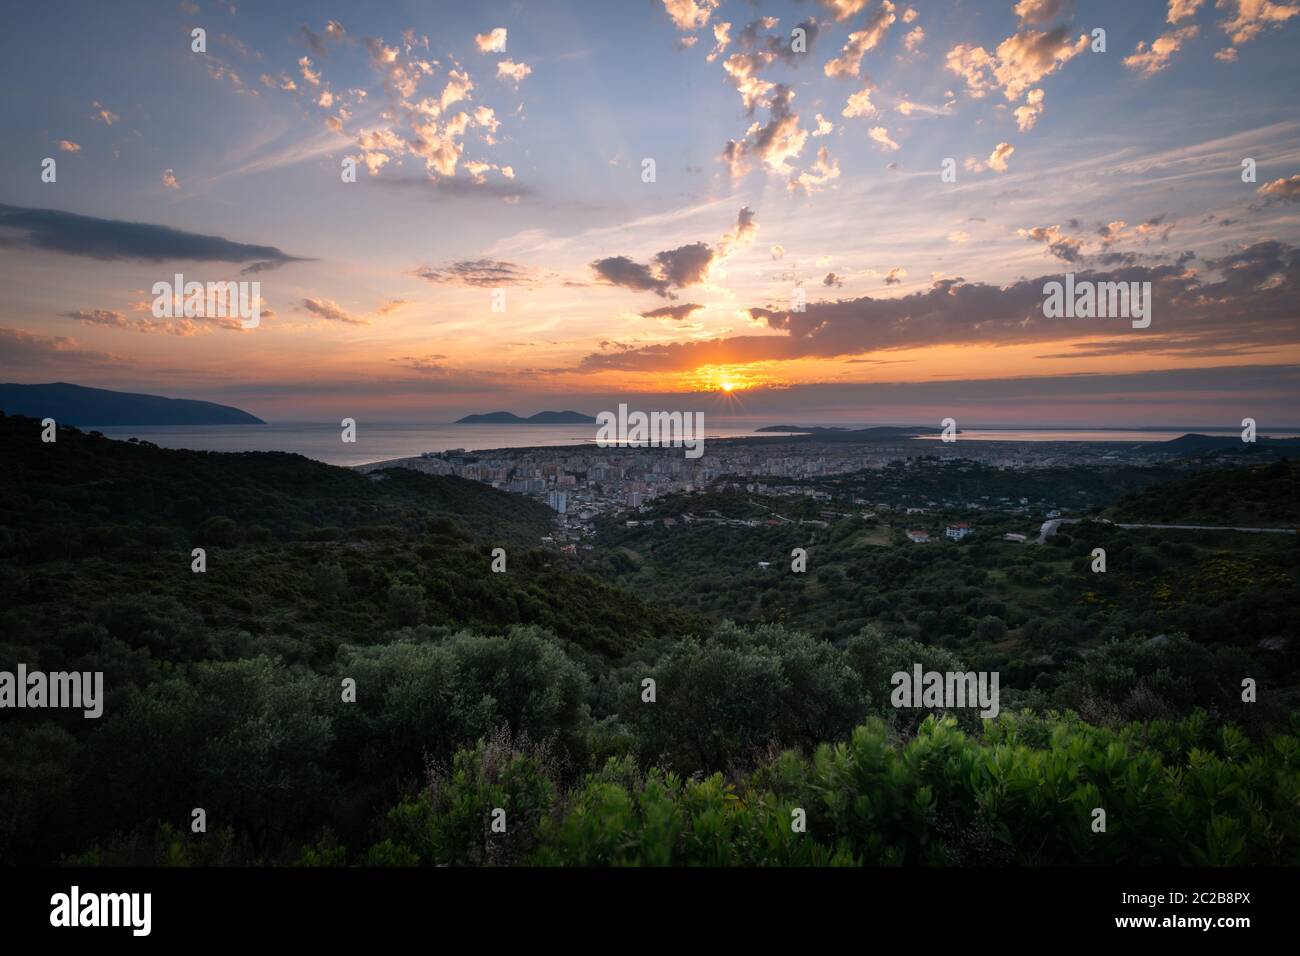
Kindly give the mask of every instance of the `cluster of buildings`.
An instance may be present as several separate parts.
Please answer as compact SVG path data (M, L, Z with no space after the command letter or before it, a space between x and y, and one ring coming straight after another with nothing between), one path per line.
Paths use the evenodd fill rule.
M587 445L501 449L471 452L457 449L359 466L361 472L398 466L483 482L505 491L531 496L555 511L554 542L567 550L595 532L595 521L602 516L625 516L632 523L657 497L712 488L742 491L767 497L789 497L922 514L932 507L1041 513L1048 506L1025 498L979 496L977 500L915 494L914 476L931 467L954 467L956 459L1004 468L1043 468L1098 460L1098 447L1050 442L1039 443L970 441L953 444L910 439L869 442L819 441L782 437L708 440L701 458L688 459L680 448L634 448ZM854 493L843 477L864 472L876 474L877 498L884 493L896 500L875 500ZM957 542L972 532L969 524L948 525L944 536ZM919 543L931 539L927 531L908 532L909 539ZM689 520L706 522L716 520L706 514ZM1105 458L1113 463L1114 450L1105 449Z
M946 525L945 534L947 538L956 541L960 541L972 533L972 529L969 523L962 522ZM932 540L930 534L923 530L909 530L905 534L910 541L920 544L928 543Z

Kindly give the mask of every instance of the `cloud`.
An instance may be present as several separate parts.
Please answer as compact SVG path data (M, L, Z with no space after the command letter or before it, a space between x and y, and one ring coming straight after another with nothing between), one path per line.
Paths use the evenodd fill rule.
M889 137L888 130L884 127L874 127L869 130L869 137L886 151L896 151L900 149L900 145Z
M321 318L351 324L363 325L369 324L366 320L354 317L332 300L308 298L304 298L301 302L301 307L307 311Z
M690 370L700 366L868 355L886 350L942 345L1003 345L1088 339L1090 347L1108 336L1120 349L1142 349L1171 354L1216 354L1216 349L1255 350L1300 344L1300 327L1295 320L1295 303L1300 295L1300 249L1280 242L1260 242L1223 257L1205 260L1205 275L1181 263L1076 273L1077 279L1101 282L1152 282L1155 307L1152 327L1134 331L1127 321L1050 319L1043 315L1044 284L1062 279L1060 274L1023 279L1003 287L954 277L937 280L929 289L891 298L874 297L807 303L803 312L762 307L749 308L749 314L780 335L764 334L646 346L614 354L589 353L578 366L579 371L617 370L655 372Z
M822 280L822 285L829 287L842 287L843 283L842 277L833 272L828 272Z
M730 31L732 26L731 22L720 22L713 25L713 32L715 44L705 59L709 62L713 62L726 51L731 41Z
M1205 0L1169 0L1167 16L1167 23L1174 24L1192 17Z
M719 6L720 0L663 0L664 7L668 15L678 29L682 31L693 31L706 26L713 11Z
M989 167L998 172L1004 172L1008 169L1007 160L1014 152L1014 148L1010 143L1003 142L998 144L988 158L987 163Z
M507 37L507 29L503 27L497 27L484 34L476 35L475 42L478 49L481 53L506 53Z
M92 105L93 114L95 118L109 126L121 118L96 100Z
M788 175L792 172L787 160L795 158L800 154L809 136L809 132L800 128L798 116L794 113L791 105L794 98L794 91L782 83L776 87L771 99L770 120L763 126L755 123L742 141L731 140L724 149L723 156L734 178L747 170L749 157L756 157L772 172Z
M3 244L104 260L135 260L155 262L182 260L229 262L253 262L266 269L292 262L307 261L287 254L275 247L237 242L217 236L204 235L146 223L102 219L54 210L27 208L0 204L0 227L21 232L21 237L3 240Z
M458 261L439 268L423 266L412 274L434 283L481 287L496 287L531 283L536 279L536 272L509 262L485 258Z
M906 51L910 53L916 52L925 37L925 32L923 28L919 26L907 33L904 39L904 46Z
M901 267L895 267L890 269L883 281L885 285L897 285L901 284L902 280L907 274L906 269Z
M83 349L75 339L63 336L46 336L12 328L0 328L0 368L9 369L11 374L26 376L43 374L50 369L95 369L125 364L122 359L109 353Z
M81 152L81 146L74 142L67 140L59 140L57 145L60 151L75 154Z
M1125 58L1122 63L1128 68L1138 72L1145 76L1151 76L1167 67L1174 53L1180 50L1183 44L1196 36L1200 30L1197 26L1191 25L1163 34L1149 44L1145 41L1138 41L1135 53Z
M346 37L346 31L337 20L329 19L322 34L318 34L313 31L305 24L301 25L298 36L307 43L315 54L319 56L326 56L328 52L327 41L338 43L343 41Z
M175 176L173 169L169 168L164 170L161 179L164 188L171 189L179 189L180 185Z
M723 258L742 250L750 244L759 228L755 218L755 213L750 207L746 206L740 209L736 223L721 239L718 246L718 257Z
M674 290L704 284L708 279L711 266L738 248L749 244L758 228L752 210L745 206L740 210L736 225L723 236L716 249L703 242L695 242L657 253L649 263L640 263L626 256L616 256L599 259L590 264L597 277L607 283L638 291L650 291L664 298L675 299Z
M534 188L511 180L504 182L489 181L477 184L472 178L432 178L425 176L410 176L397 178L378 178L376 184L384 187L412 190L432 200L466 200L517 201L521 198L534 195Z
M1271 2L1273 0L1218 0L1216 7L1236 11L1219 25L1228 36L1235 47L1250 41L1267 29L1281 27L1284 23L1300 14L1300 4Z
M1015 4L1014 11L1020 20L1021 24L1034 24L1039 25L1050 22L1065 14L1073 13L1073 0L1020 0Z
M992 55L982 47L960 44L949 50L945 64L949 71L963 78L969 95L980 99L992 89L1000 89L1007 101L1015 102L1028 90L1088 48L1089 39L1086 33L1071 41L1069 25L1062 25L1048 31L1023 30L1002 41Z
M696 242L658 253L654 258L654 263L659 274L673 287L682 288L702 284L707 278L709 269L716 256L715 251L703 242Z
M783 245L779 244L774 244L770 250L770 255L773 260L780 260L784 258L785 252Z
M531 67L523 63L518 63L508 59L497 62L497 76L512 83L517 89L520 82L533 71Z
M598 277L611 284L639 291L652 291L661 296L671 298L671 285L662 277L655 274L649 265L638 263L625 256L615 256L592 261L591 267Z
M824 67L825 76L843 78L860 76L861 63L866 53L874 49L886 35L890 26L896 21L895 6L890 0L881 0L880 5L872 15L868 17L863 29L850 34L840 56L827 62Z
M160 334L187 337L209 332L215 329L243 331L242 320L237 317L215 314L219 310L215 299L209 299L214 314L184 316L184 305L178 298L174 303L178 315L173 318L132 318L118 310L94 309L63 313L63 317L70 318L88 325L98 326L145 334ZM275 311L262 304L260 318L264 321L274 319ZM151 312L151 302L138 302L132 308L138 312Z
M1300 175L1296 175L1289 178L1280 178L1259 187L1257 191L1259 194L1292 202L1300 202Z
M1014 115L1017 121L1018 130L1023 133L1033 129L1043 109L1044 91L1040 89L1029 90L1026 98L1025 105L1016 108Z
M863 89L850 95L843 110L841 115L847 118L864 117L862 116L872 117L878 114L878 110L871 101L870 95L875 86L869 82Z
M79 310L62 314L67 318L71 318L87 324L110 326L124 328L130 326L130 320L123 312L116 310L94 309L96 310Z
M669 318L675 320L684 320L697 310L704 308L702 304L689 303L677 305L660 307L649 311L641 312L640 315L645 318Z
M320 86L320 73L313 68L311 59L307 56L303 56L297 61L303 78L309 85L316 87Z
M840 169L838 163L830 154L826 145L818 148L816 160L813 164L787 183L788 191L807 195L821 191L826 185L840 176Z
M1063 261L1073 263L1080 261L1082 257L1082 240L1065 234L1061 229L1060 224L1049 226L1043 226L1017 230L1018 235L1031 241L1046 244L1051 254Z
M823 6L827 8L837 22L842 22L863 9L867 5L867 0L821 0Z

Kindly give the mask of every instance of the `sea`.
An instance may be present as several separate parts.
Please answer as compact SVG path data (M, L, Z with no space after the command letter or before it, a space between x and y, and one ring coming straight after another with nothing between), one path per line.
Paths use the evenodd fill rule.
M124 440L134 437L167 448L229 452L276 451L295 453L333 465L350 466L456 449L479 450L594 444L597 425L477 425L359 422L354 443L342 443L339 424L315 422L278 422L259 425L160 426L87 426L83 431L96 430L113 439ZM958 440L1015 441L1159 442L1173 439L1189 432L1218 435L1239 435L1239 431L1188 428L1171 430L989 428L961 430ZM709 427L705 442L710 439L758 436L753 425ZM1297 432L1259 432L1273 438L1294 437Z
M343 443L339 423L301 422L279 422L260 425L157 426L141 427L117 426L85 426L82 431L98 431L111 438L125 440L134 437L167 448L231 452L276 451L295 453L333 465L348 466L419 456L424 453L461 449L465 451L595 444L597 425L481 425L382 423L368 424L364 420L358 422L355 443ZM704 439L755 435L752 425L735 428L708 428Z

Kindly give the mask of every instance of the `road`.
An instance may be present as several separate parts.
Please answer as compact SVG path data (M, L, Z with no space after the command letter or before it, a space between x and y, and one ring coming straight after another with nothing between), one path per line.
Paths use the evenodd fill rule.
M1166 524L1134 523L1121 523L1105 522L1126 529L1152 529L1217 531L1228 530L1251 533L1262 533L1297 534L1297 528L1272 528ZM1036 543L1043 544L1047 538L1057 533L1061 525L1080 523L1083 519L1053 519L1043 523Z

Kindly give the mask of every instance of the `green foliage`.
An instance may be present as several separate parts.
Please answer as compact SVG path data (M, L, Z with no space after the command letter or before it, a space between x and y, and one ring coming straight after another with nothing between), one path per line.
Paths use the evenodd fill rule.
M721 769L769 744L813 746L819 740L838 737L865 715L870 699L855 673L835 647L774 625L748 630L725 624L704 641L688 638L678 643L643 675L656 680L657 702L642 703L639 681L628 681L622 714L635 729L644 755L682 772Z
M966 735L951 719L928 718L911 740L894 740L880 719L855 728L846 742L820 745L810 760L785 752L730 784L719 774L690 778L613 759L563 794L537 828L531 816L519 840L538 845L526 859L534 864L579 866L680 865L720 866L1021 864L1170 865L1294 864L1300 860L1300 824L1293 809L1300 782L1300 747L1291 735L1257 746L1235 731L1223 730L1211 750L1182 745L1162 754L1143 745L1150 728L1134 724L1115 730L1095 728L1068 716L1009 715L989 724L983 736ZM452 785L441 798L402 805L393 812L395 835L371 853L388 859L408 848L425 863L489 862L489 850L463 835L479 833L477 811L503 792L483 793L483 742L457 755ZM1199 738L1204 717L1154 728L1167 742ZM539 798L529 804L538 815L552 794L533 777L545 769L534 761L524 775ZM1106 810L1106 832L1093 831L1094 808ZM795 809L806 814L806 833L793 827Z

